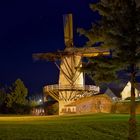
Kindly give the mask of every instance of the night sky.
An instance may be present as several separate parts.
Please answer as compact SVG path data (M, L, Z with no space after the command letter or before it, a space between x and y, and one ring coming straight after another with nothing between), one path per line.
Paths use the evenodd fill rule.
M34 61L32 57L32 53L49 52L54 52L58 50L64 50L63 26L62 14L72 13L74 22L74 42L75 46L82 46L85 42L87 38L81 37L76 33L76 28L80 27L87 28L87 29L91 27L91 23L100 18L97 14L91 11L88 4L94 2L98 0L57 0L59 1L51 0L38 1L32 0L25 1L19 0L11 0L9 1L5 0L0 2L0 67L0 84L5 85L9 85L14 82L17 78L21 78L24 82L30 93L34 93L41 92L44 85L49 84L53 84L57 83L58 79L58 71L56 67L52 62L38 61Z

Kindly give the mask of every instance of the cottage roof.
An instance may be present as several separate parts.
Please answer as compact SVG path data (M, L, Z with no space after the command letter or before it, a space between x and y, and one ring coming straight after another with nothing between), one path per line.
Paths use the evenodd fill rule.
M104 94L105 94L111 97L111 98L116 97L117 97L110 88L107 88L107 89Z

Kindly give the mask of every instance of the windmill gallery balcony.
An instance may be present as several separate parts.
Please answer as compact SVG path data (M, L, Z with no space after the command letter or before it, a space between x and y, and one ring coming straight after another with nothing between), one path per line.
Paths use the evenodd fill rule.
M60 100L75 100L80 98L85 97L91 96L99 93L99 87L92 85L84 85L80 84L82 85L78 84L73 86L67 85L63 85L56 84L52 85L48 85L44 87L44 93L46 93L54 98L59 101ZM63 96L63 95L64 91L66 95L67 93L67 96Z

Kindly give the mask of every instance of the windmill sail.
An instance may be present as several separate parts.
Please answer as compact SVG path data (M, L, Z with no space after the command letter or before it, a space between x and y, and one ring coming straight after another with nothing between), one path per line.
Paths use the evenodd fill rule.
M65 14L64 16L63 14L63 19L64 33L64 39L65 45L68 49L68 47L73 47L73 25L72 21L73 23L72 18L72 14Z

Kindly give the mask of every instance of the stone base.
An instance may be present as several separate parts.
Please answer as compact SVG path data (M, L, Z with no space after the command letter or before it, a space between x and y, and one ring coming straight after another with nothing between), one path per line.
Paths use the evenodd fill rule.
M76 112L76 106L72 105L69 105L73 102L71 101L66 101L68 102L64 101L59 101L59 115L70 114L75 114Z

